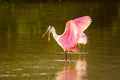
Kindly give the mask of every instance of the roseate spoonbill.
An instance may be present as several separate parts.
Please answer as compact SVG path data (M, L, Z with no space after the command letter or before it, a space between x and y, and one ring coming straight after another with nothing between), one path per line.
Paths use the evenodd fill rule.
M91 22L91 18L88 16L82 16L84 17L77 18L73 20L69 20L66 24L65 30L63 34L61 35L57 35L54 27L53 26L49 26L45 33L44 33L42 37L44 37L47 32L49 31L48 41L49 39L50 41L50 36L49 38L50 35L50 31L53 35L53 37L57 42L63 49L65 54L65 56L67 61L67 52L72 51L77 52L78 51L77 47L77 43L82 42L80 40L83 33L84 36L84 33L83 32L87 29Z

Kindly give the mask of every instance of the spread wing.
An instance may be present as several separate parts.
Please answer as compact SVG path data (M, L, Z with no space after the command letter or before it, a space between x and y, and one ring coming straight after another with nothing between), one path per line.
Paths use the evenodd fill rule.
M72 21L76 24L76 25L78 29L77 38L78 41L84 31L86 30L92 21L90 17L88 16L82 16L84 17L77 18Z
M91 22L91 18L88 16L82 16L84 17L77 18L73 20L68 21L66 24L65 30L61 37L59 39L60 44L61 43L64 48L65 49L71 51L77 51L76 46L77 41L78 41L81 36L83 32L83 31L87 29Z
M82 31L86 30L92 21L90 17L88 16L82 16L84 17L77 18L72 21L77 25L78 29L79 27Z
M71 51L77 51L76 45L77 41L77 34L76 36L77 32L77 28L75 24L74 24L72 20L71 20L67 22L66 25L65 30L61 37L60 37L59 41L66 50Z

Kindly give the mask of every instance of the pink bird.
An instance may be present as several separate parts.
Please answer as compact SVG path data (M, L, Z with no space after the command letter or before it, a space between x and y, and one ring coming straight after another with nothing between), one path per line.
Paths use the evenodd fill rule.
M85 34L83 32L87 29L91 22L91 18L88 16L82 16L84 17L77 18L73 20L69 20L66 24L65 30L63 34L61 35L57 35L54 27L53 26L49 26L47 30L43 35L42 37L44 37L47 32L48 31L52 33L53 37L62 48L63 48L66 58L67 60L67 52L73 51L76 52L78 51L77 47L77 43L82 43L81 40L81 39L85 40L81 37ZM49 38L48 38L49 40L51 39Z

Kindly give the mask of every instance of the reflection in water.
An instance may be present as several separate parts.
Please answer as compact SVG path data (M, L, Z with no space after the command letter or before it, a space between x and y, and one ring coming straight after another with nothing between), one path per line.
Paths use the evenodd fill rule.
M73 68L71 68L71 63L70 65L71 62L67 64L67 62L66 62L64 67L63 70L58 72L57 75L56 80L86 80L87 72L87 63L85 57L84 59L80 59L80 57L76 62Z

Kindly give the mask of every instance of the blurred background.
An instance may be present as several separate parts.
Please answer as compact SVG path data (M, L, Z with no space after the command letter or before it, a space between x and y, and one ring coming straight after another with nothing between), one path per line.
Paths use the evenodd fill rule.
M61 80L56 78L56 73L63 69L65 66L66 62L64 61L64 57L63 50L56 42L51 35L51 40L47 42L47 35L43 38L41 37L50 24L51 25L55 27L57 34L62 34L64 31L66 22L72 19L87 15L91 17L92 18L92 22L91 24L85 32L88 38L88 43L86 47L88 54L86 54L87 74L85 78L89 80L119 80L120 78L119 73L120 75L120 35L119 37L120 31L120 1L118 0L63 0L0 0L0 80L56 80ZM76 62L79 61L79 54L75 54L71 56L73 61L72 60L70 67L74 68ZM79 78L79 80L85 80L80 78Z

